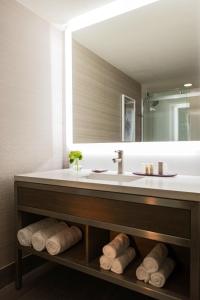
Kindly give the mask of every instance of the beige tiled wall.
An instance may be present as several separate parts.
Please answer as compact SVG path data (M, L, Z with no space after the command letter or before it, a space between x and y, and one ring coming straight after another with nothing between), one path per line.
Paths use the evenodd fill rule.
M62 168L62 96L63 34L13 0L0 0L0 268L12 262L14 255L14 219L13 176L17 173L22 173L45 169Z

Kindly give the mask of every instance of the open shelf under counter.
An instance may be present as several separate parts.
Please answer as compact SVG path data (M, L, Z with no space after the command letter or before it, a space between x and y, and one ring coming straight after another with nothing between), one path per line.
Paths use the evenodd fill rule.
M53 262L60 263L58 264L64 265L77 269L76 266L83 265L85 265L86 262L85 257L85 247L84 243L80 242L78 244L72 247L66 251L58 255L51 255L46 251L42 251L40 252L35 250L31 247L25 247L18 244L18 248L30 254L36 255Z
M163 299L184 300L189 299L189 280L186 281L185 274L176 270L170 277L163 288L157 288L149 284L145 284L144 282L140 281L136 278L136 270L141 262L140 258L135 260L126 268L124 273L119 275L109 271L102 270L99 265L99 259L96 259L89 264L89 267L103 275L101 276L99 275L100 278L105 279L109 281L130 289L148 296L152 297L156 299Z
M59 256L51 256L46 251L38 252L29 247L29 253L42 257L47 260L63 265L132 290L159 300L200 300L200 291L199 287L200 271L200 202L163 198L116 192L93 190L86 188L76 188L69 186L64 186L16 181L15 186L16 212L16 234L19 229L33 222L35 217L49 217L66 221L82 227L84 240ZM168 280L164 288L157 288L137 280L135 274L139 261L134 261L121 276L108 271L100 270L98 258L101 254L102 246L109 242L111 232L124 233L133 237L133 248L135 243L139 251L138 257L145 257L156 242L162 242L168 245L170 253L177 263L177 268ZM16 287L20 288L22 284L22 247L16 246ZM187 270L187 278L179 265Z
M128 266L123 274L119 275L109 271L102 270L99 265L99 258L97 258L88 263L86 262L84 248L84 243L79 243L61 254L53 256L48 254L46 251L39 252L30 247L25 247L18 245L19 248L27 251L31 254L39 256L49 261L51 261L88 274L121 286L132 290L153 298L155 299L170 300L189 300L189 280L187 280L183 272L175 271L171 276L167 282L164 288L156 288L149 284L146 284L136 279L136 270L137 266L141 263L141 259L137 259Z

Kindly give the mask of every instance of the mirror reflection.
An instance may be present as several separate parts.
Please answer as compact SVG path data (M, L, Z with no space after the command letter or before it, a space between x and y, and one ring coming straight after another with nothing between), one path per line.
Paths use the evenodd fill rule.
M121 115L122 121L122 141L125 142L134 142L135 140L135 126L136 128L135 119L136 110L135 107L135 100L125 95L122 95L122 117Z
M200 140L200 39L200 25L199 8L200 4L198 0L162 0L105 21L77 31L73 33L72 53L73 57L73 137L74 143L153 141L187 141Z
M144 99L144 109L143 118L144 122L143 139L145 141L193 141L200 139L200 98L198 89L184 90L179 89L171 91L156 93L147 93Z

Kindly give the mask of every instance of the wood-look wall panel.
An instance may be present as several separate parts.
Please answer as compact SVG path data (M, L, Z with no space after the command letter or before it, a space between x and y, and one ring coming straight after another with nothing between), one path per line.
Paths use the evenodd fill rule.
M140 141L141 135L141 119L140 115L141 109L141 88L140 84L86 48L82 46L75 41L73 41L73 126L74 130L73 137L75 143L116 142L121 141L121 95L124 94L136 100L136 139Z

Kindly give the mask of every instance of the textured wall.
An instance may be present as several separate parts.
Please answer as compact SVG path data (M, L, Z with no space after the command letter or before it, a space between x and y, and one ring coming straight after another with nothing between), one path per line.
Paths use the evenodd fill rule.
M121 95L124 94L136 100L136 139L140 141L141 131L141 120L140 116L141 106L141 88L140 84L86 48L74 41L73 42L73 118L74 130L73 135L75 143L120 142L121 140Z
M62 167L62 98L63 34L22 6L13 0L0 0L0 237L0 268L8 264L13 261L14 247L14 212L13 189L13 174L29 172L38 170L60 168Z

